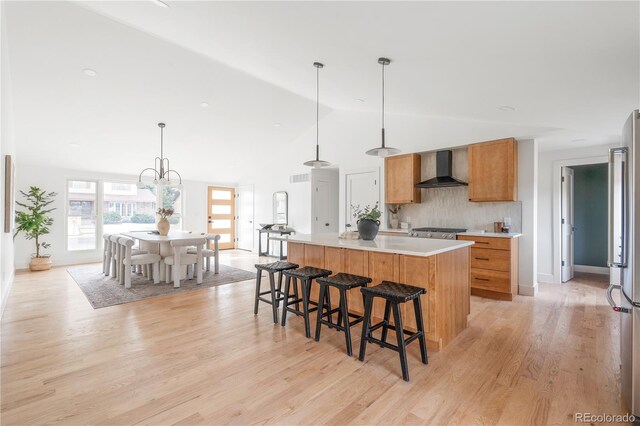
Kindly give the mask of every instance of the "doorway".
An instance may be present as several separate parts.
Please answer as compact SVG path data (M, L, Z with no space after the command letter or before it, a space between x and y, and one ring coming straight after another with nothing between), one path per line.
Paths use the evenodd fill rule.
M372 207L379 203L380 199L379 178L379 170L371 170L367 171L345 173L345 194L346 198L345 203L345 212L344 223L350 226L351 231L357 229L356 219L353 216L353 206L359 206L363 207L368 205Z
M561 210L562 250L561 265L561 281L564 282L571 280L574 276L574 234L575 230L574 221L574 170L570 167L562 167L561 178L561 197L562 195Z
M208 189L208 221L207 232L213 234L219 234L221 237L219 243L219 249L235 249L235 189L231 188L210 186Z
M574 278L574 273L583 273L608 274L607 262L608 208L608 164L601 162L592 162L587 164L575 164L562 166L560 172L560 248L560 281L564 283Z
M254 185L246 185L244 186L239 186L236 191L236 215L237 237L237 249L252 251L254 247L254 237L255 233L254 218Z

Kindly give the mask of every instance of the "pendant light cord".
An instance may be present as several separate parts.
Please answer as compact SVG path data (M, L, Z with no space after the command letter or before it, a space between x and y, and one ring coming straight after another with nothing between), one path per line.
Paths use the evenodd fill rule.
M382 67L382 127L384 130L385 124L385 120L384 122L385 116L385 65L383 62Z
M316 67L316 98L317 102L316 109L316 160L319 161L319 71L320 67Z
M164 157L163 156L163 127L161 127L161 157L160 155L161 161Z

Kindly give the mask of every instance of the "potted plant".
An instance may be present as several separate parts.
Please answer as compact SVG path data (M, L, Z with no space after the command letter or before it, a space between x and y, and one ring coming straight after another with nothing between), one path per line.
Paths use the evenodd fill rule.
M398 227L399 220L398 218L398 214L401 208L401 205L396 204L392 204L390 205L389 205L388 209L390 213L390 218L389 220L391 229L397 229Z
M353 217L357 219L357 225L360 236L363 240L373 240L376 236L378 232L380 223L379 219L381 216L381 212L378 207L378 203L373 208L368 205L361 209L359 205L352 206L353 212Z
M55 200L57 193L53 192L47 192L35 186L31 186L28 192L20 191L26 202L17 202L15 203L26 210L16 212L16 229L14 235L14 239L21 231L27 240L35 240L36 252L32 256L29 266L31 271L49 270L51 266L50 254L43 254L40 250L49 248L50 244L40 240L40 237L49 233L49 227L53 224L53 220L48 214L56 208L48 208Z
M170 208L168 209L162 208L157 209L157 214L160 218L157 224L157 230L161 236L167 236L170 228L170 223L168 218L172 216L174 212L174 210Z

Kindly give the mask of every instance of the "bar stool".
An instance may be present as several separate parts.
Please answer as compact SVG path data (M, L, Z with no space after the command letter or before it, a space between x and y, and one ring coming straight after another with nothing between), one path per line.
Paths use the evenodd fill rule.
M310 300L310 295L311 285L314 279L321 278L325 278L332 274L332 271L314 267L307 266L297 269L284 271L285 279L284 301L283 305L281 325L285 327L287 311L304 318L305 330L306 337L310 339L310 325L309 314L317 310L319 305L326 302L330 305L330 298L327 292L325 299L319 298L319 303ZM297 281L299 278L301 282L302 298L298 297L297 292ZM294 295L290 295L290 287L293 278ZM299 310L299 303L302 302L302 311ZM308 305L314 305L315 307L310 309ZM295 308L289 307L296 304Z
M278 322L278 313L279 301L283 300L284 298L282 294L282 276L283 272L293 269L297 269L299 265L294 263L277 261L272 263L264 264L255 264L257 271L255 297L254 315L258 314L259 301L261 301L272 305L273 320L276 325ZM261 292L261 285L262 271L266 271L269 275L270 290ZM278 286L276 289L274 276L277 271L278 275ZM270 294L270 299L263 298L262 296Z
M332 309L330 303L328 306L324 303L319 306L317 317L315 339L316 343L320 339L321 327L322 323L345 333L347 355L352 356L352 347L350 327L364 320L364 316L357 315L349 312L347 297L347 291L357 287L366 287L372 280L367 277L343 273L339 273L335 275L325 278L318 278L316 281L320 287L319 300L325 300L325 295L329 293L329 287L334 287L339 290L340 295L339 308ZM338 311L338 321L336 326L330 321L323 319ZM350 317L356 318L350 322Z
M422 363L428 364L426 344L420 299L421 295L426 293L426 289L422 288L388 281L384 281L375 287L362 287L361 291L365 300L365 311L359 357L359 361L364 361L367 341L396 351L399 353L403 379L409 382L409 374L406 353L406 345L419 338ZM403 329L400 304L413 300L417 329L415 333ZM370 326L373 297L380 297L386 300L383 322ZM396 331L397 345L390 344L386 342L388 328ZM372 332L382 327L382 336L381 340L374 338ZM395 326L389 324L389 318L391 309L393 312ZM403 338L406 333L409 337L407 339Z

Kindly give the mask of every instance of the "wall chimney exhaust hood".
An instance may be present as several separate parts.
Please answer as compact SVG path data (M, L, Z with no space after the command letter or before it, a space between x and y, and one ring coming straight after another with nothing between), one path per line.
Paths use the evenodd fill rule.
M436 152L436 177L426 180L416 184L416 188L438 188L462 186L468 186L468 183L459 180L451 176L452 174L452 150L445 150Z

